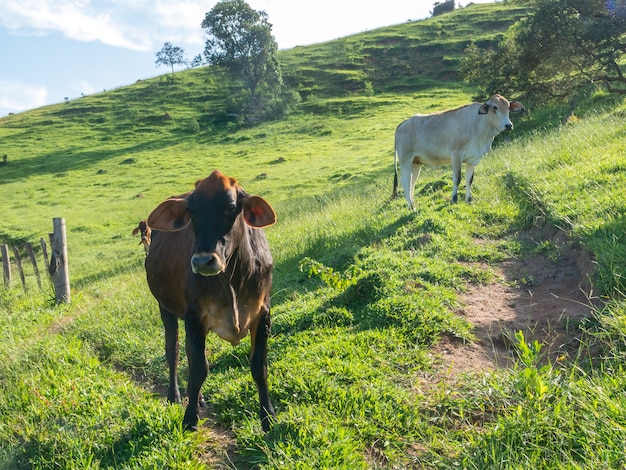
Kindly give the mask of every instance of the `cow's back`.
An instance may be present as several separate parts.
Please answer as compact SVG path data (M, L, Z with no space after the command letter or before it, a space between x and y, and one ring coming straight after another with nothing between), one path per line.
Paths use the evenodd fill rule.
M481 157L484 153L484 145L479 145L485 138L479 126L481 122L478 118L478 111L480 104L473 103L456 109L430 114L416 114L400 124L396 131L396 145L399 155L420 157L421 162L430 166L440 166L449 163L452 156L457 155L462 157L471 156L475 153Z

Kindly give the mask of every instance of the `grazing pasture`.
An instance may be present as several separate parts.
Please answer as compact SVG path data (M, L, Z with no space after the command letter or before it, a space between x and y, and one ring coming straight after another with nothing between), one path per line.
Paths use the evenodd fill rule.
M25 295L18 289L0 291L0 469L29 468L272 468L619 468L626 459L626 375L623 369L626 336L624 199L624 140L626 104L595 91L582 95L574 118L560 124L572 111L524 103L531 113L481 161L481 178L474 183L472 204L450 204L450 168L424 169L416 188L420 210L409 212L404 201L389 199L393 176L393 136L396 125L411 114L446 109L473 100L471 86L426 75L423 80L404 77L386 90L341 94L330 61L339 46L357 62L363 49L345 47L362 37L382 48L418 34L419 25L407 24L321 45L281 52L286 71L297 69L299 54L313 70L292 80L320 87L296 112L282 120L246 128L219 119L226 93L221 77L202 68L177 74L175 84L160 78L0 119L0 152L9 154L8 163L0 168L0 198L4 205L0 241L37 239L53 217L66 218L73 303L56 307L50 293ZM181 194L216 167L235 177L249 193L264 197L276 211L278 223L265 229L275 263L272 295L272 331L268 347L269 387L276 414L274 426L265 434L258 419L257 390L250 376L250 339L234 347L211 334L206 343L210 372L203 387L208 402L197 433L182 431L183 406L167 404L168 377L160 314L145 282L145 251L131 232L167 194ZM478 5L422 22L429 45L436 35L452 52L462 36L494 38L493 26L520 13L512 5ZM553 289L575 277L559 277L560 267L576 265L587 308L571 316L571 298L558 298L560 309L538 310L531 293ZM495 322L472 325L467 299L489 287ZM186 361L181 356L181 392L186 399ZM542 277L525 263L531 260L555 276ZM490 352L496 348L507 356L490 362ZM473 353L483 369L462 361ZM563 341L544 342L555 331ZM497 316L501 306L512 320ZM192 119L199 123L199 131L190 131ZM454 56L445 61L454 71ZM323 65L314 69L316 54Z

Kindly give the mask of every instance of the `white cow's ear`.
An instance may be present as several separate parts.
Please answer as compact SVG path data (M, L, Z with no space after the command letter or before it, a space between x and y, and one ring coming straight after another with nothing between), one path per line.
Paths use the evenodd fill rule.
M478 114L487 114L489 110L490 107L489 104L485 103L479 108Z
M509 108L510 112L516 113L520 113L526 110L525 109L525 108L522 103L521 103L517 101L511 101L509 105Z

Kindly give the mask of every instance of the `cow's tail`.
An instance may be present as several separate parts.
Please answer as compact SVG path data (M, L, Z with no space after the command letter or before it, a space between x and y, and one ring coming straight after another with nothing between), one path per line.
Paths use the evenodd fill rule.
M398 171L397 164L398 160L397 143L397 129L396 131L396 136L394 136L394 181L393 186L392 199L396 198L397 196L398 178Z

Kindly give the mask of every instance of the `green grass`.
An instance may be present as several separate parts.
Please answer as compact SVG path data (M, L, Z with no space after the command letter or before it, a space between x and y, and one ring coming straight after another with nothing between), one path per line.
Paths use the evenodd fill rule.
M220 76L204 68L178 74L174 85L161 78L0 119L0 146L9 163L0 167L0 199L5 200L0 241L17 247L50 231L52 217L66 218L73 303L54 307L49 282L41 292L27 271L28 290L0 288L0 383L0 469L27 468L439 468L619 468L626 459L625 383L626 328L624 226L624 104L598 94L581 99L583 106L567 126L558 124L568 113L529 104L531 115L515 121L516 131L498 138L494 149L477 168L473 204L450 205L450 168L424 170L416 187L417 212L409 212L403 199L391 200L393 131L410 114L457 106L472 99L472 86L442 80L455 65L467 37L495 40L522 11L508 2L469 7L434 19L385 28L321 45L280 52L287 80L313 90L297 111L280 121L244 128L224 119L229 89ZM275 260L271 338L269 344L270 392L278 414L273 429L264 436L257 418L257 396L248 365L249 340L234 348L213 335L206 340L211 370L203 391L209 404L207 427L196 434L181 431L182 407L167 405L162 391L167 384L162 328L156 305L145 283L143 250L131 231L163 198L186 191L215 167L237 178L248 192L265 197L277 211L278 223L266 230ZM438 381L430 379L443 359L434 352L442 337L467 345L474 340L472 325L457 314L460 294L475 286L499 281L493 269L496 263L537 253L558 260L560 246L548 235L559 229L594 256L594 291L608 302L579 327L585 330L580 355L573 363L545 364L540 345L518 335L511 340L518 358L513 368ZM437 67L387 80L380 63L410 61L417 53L427 55ZM181 359L181 383L186 384L186 359ZM373 57L372 69L362 69L364 57ZM358 87L372 82L374 94Z

